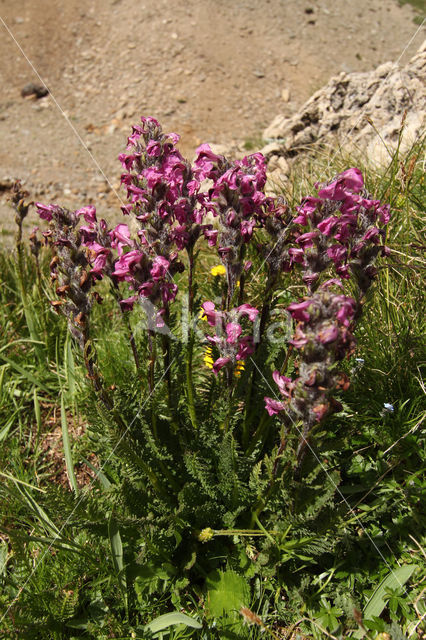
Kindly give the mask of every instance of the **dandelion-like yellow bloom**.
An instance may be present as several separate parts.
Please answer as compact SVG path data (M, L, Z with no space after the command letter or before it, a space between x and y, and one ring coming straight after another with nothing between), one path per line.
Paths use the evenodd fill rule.
M214 537L214 531L209 527L204 529L203 529L198 536L199 541L203 542L201 543L206 543Z
M221 276L226 275L226 268L222 265L218 265L211 268L211 274L214 276Z
M206 348L204 358L204 363L207 368L212 369L213 367L214 361L212 357L212 349L210 346Z

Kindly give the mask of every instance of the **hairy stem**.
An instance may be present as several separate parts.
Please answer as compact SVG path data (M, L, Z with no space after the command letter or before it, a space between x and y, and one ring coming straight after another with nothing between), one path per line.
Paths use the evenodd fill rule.
M189 266L188 283L188 312L189 328L188 345L186 363L186 374L188 406L191 423L194 429L198 429L197 419L195 405L195 392L192 374L193 354L194 337L193 324L193 298L194 294L193 289L193 279L194 261L193 248L191 247L188 251Z

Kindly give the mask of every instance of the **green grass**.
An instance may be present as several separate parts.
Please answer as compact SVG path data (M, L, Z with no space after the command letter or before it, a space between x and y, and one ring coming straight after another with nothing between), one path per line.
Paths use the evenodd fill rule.
M285 486L255 523L257 531L268 521L268 532L283 525L277 515L289 501L288 532L260 537L242 532L215 538L204 546L193 539L183 525L184 512L160 518L141 478L132 467L135 451L120 448L120 434L93 398L79 355L67 337L66 325L46 303L48 255L41 266L45 277L38 283L31 256L26 254L20 275L14 256L0 252L0 478L0 628L6 639L56 640L149 637L148 623L169 611L182 611L203 625L201 629L179 625L155 632L166 638L284 638L286 633L298 628L301 638L350 637L350 629L359 633L358 612L376 611L366 638L375 638L378 632L420 640L425 610L421 595L425 580L424 485L425 367L424 198L423 142L419 142L405 157L395 156L385 170L362 167L369 191L392 205L392 217L387 234L391 254L381 268L358 332L357 363L353 358L346 364L352 386L343 397L344 411L328 420L315 450L322 465L313 465L303 490ZM95 313L96 345L106 386L116 385L117 405L125 418L138 404L137 378L129 375L130 352L126 332L108 296ZM295 168L285 196L294 203L311 190L313 181L327 179L346 167L363 165L359 157L331 156L327 149ZM244 625L236 609L239 600L259 617L267 629L263 632L252 613L253 626ZM161 464L167 473L167 452L157 448ZM157 398L159 415L165 398ZM100 465L103 471L90 481ZM48 455L49 442L53 448L53 457ZM143 420L134 429L144 430ZM159 418L158 429L166 429ZM201 382L207 374L198 372ZM196 516L203 523L205 513Z
M415 10L418 14L413 19L414 24L422 25L426 17L426 4L425 0L398 0L399 5L402 6L406 4L410 4Z

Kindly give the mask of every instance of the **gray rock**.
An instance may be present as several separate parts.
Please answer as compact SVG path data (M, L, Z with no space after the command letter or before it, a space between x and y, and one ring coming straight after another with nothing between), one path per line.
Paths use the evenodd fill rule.
M31 82L25 85L22 89L21 94L22 97L28 97L33 96L37 99L39 99L47 95L48 95L49 91L47 87L43 85Z
M404 125L400 147L402 151L407 148L420 136L425 124L426 102L425 82L426 72L426 41L414 57L402 68L395 63L387 62L371 72L353 73L341 73L333 78L307 101L300 111L291 117L278 115L263 133L263 139L280 145L280 149L269 154L282 156L299 152L320 140L326 143L335 143L354 146L364 149L373 164L381 164L389 155L384 144L393 149L398 144L403 118Z

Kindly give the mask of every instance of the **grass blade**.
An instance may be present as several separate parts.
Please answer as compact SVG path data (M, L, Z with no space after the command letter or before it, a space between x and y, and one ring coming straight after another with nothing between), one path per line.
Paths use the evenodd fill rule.
M114 567L116 571L120 589L122 593L127 614L128 612L127 583L123 557L123 549L122 542L117 522L111 515L108 525L108 530Z
M4 355L0 353L0 358L20 373L28 380L37 386L48 394L51 393L49 389L33 375L15 362Z
M77 496L78 494L78 487L74 471L68 428L63 393L61 396L61 421L62 435L65 458L67 473L69 482L71 487L74 491Z

